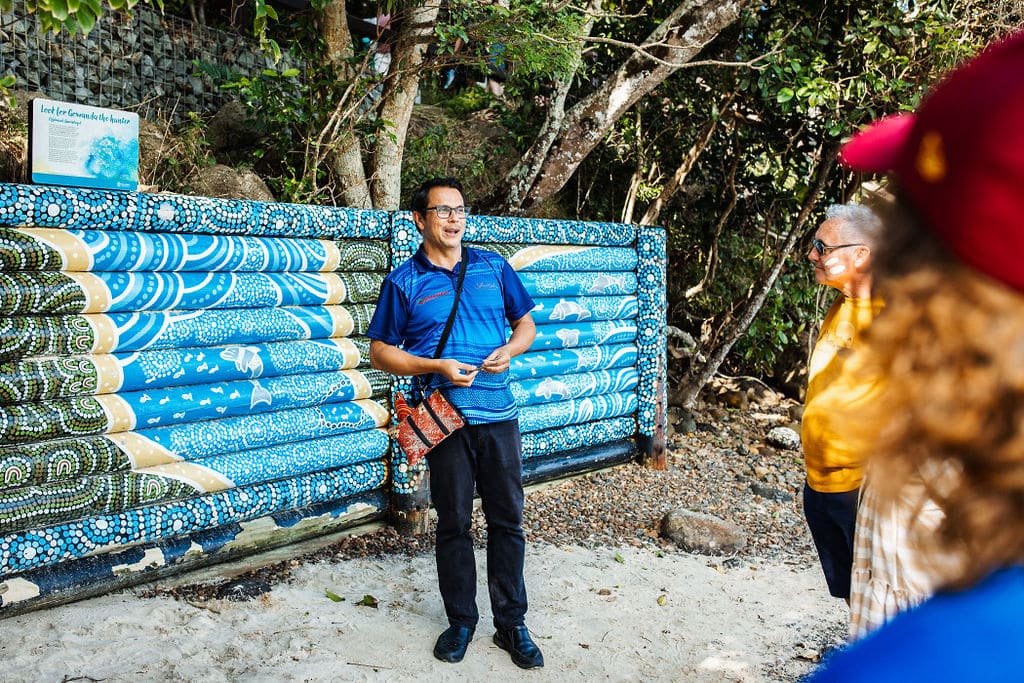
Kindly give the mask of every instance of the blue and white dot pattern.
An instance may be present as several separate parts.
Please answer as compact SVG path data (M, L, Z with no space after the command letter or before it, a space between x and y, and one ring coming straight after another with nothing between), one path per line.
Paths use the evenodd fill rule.
M640 434L655 439L660 420L662 428L667 409L666 317L667 313L666 284L666 246L664 229L644 227L639 229L637 247L639 258L637 272L638 294L640 314L637 319L640 384L638 394L640 401L638 420Z
M183 566L249 538L246 521L285 527L329 527L328 518L380 519L386 502L421 492L423 463L412 468L388 435L390 396L410 383L369 368L366 330L386 271L410 258L421 242L410 213L0 183L0 581L17 574L42 588L32 600L53 600L53 590L73 591L106 577L145 548ZM519 405L525 459L540 464L597 446L617 447L640 436L654 437L665 406L665 238L661 229L617 224L469 216L465 241L502 254L517 270L536 303L537 340L509 367L513 393Z

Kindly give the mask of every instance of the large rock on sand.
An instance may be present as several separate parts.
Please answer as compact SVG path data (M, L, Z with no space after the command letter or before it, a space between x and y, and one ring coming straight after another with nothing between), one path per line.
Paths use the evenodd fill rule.
M690 553L709 555L731 555L746 546L746 537L742 529L735 524L711 515L695 512L681 508L668 512L661 520L661 535L672 540L682 549Z

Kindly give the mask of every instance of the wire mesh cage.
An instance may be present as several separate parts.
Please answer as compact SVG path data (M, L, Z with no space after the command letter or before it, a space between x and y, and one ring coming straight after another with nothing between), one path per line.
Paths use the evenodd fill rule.
M48 98L88 105L132 110L148 118L159 117L177 123L187 120L189 112L211 113L232 97L199 68L199 64L210 65L220 72L251 76L275 64L257 46L238 34L217 30L177 17L162 14L142 5L136 6L131 15L107 11L88 35L43 32L35 16L16 6L13 11L0 13L0 75L11 74L17 78L15 89L42 93Z

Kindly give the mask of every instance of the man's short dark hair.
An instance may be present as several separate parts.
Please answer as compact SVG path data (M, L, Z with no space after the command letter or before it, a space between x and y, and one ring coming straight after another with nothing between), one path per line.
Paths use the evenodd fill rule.
M465 194L461 182L457 179L453 177L437 177L425 181L418 187L413 196L411 204L411 210L422 215L426 213L429 191L434 188L439 187L450 188L458 190L465 200Z

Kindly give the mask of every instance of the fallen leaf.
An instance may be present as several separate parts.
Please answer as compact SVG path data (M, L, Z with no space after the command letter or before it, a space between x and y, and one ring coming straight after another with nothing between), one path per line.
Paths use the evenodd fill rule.
M340 602L345 600L345 598L336 594L329 590L325 590L326 597L335 602Z
M805 660L813 662L818 662L821 658L821 653L819 650L810 648L802 648L797 650L796 657Z
M619 563L625 563L625 559L620 554L616 552L614 556L615 561Z
M667 596L663 594L657 598L657 604L660 606L665 606L667 603Z
M368 594L355 604L359 605L366 606L376 609L378 608L378 600L374 596Z

